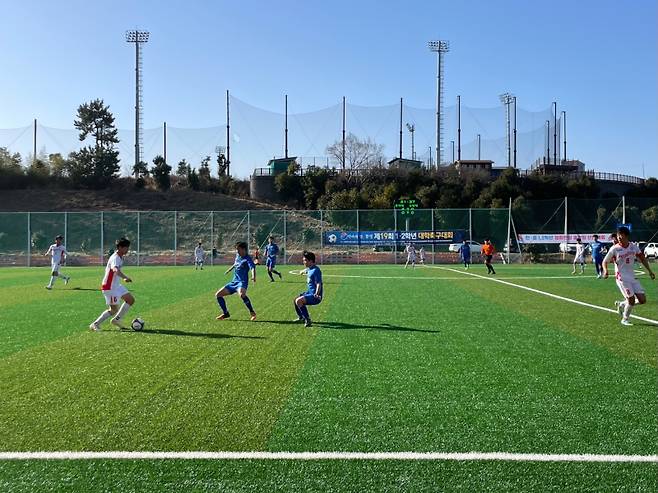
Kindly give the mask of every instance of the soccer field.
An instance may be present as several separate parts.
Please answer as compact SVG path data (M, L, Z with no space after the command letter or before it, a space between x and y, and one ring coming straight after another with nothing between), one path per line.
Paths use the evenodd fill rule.
M305 278L288 272L300 266L282 266L284 281L270 283L262 266L248 292L259 318L253 323L237 295L226 298L233 318L218 322L214 291L230 280L220 265L197 271L190 267L124 267L137 302L127 317L146 320L144 332L120 331L106 323L99 334L86 328L105 305L98 289L103 268L66 268L72 282L47 290L48 268L6 268L0 272L0 491L500 491L654 491L658 490L658 282L639 274L650 302L634 310L633 327L622 327L612 308L620 294L613 280L596 280L590 267L586 276L570 276L571 265L497 265L497 277L489 278L483 265L474 265L467 274L458 266L425 266L413 270L391 265L323 266L325 293L323 304L309 308L315 324L310 330L294 323L293 297L305 289ZM113 459L110 454L22 458L16 452L58 452L131 452ZM239 459L219 452L273 452ZM275 452L338 452L334 455L279 454ZM218 452L203 459L201 453L182 459L182 452ZM173 452L156 460L147 452Z

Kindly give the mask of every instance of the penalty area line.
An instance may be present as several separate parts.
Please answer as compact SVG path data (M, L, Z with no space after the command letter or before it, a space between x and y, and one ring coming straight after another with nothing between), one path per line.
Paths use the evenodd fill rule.
M399 461L501 461L524 462L557 462L658 463L658 455L587 454L563 454L484 452L315 452L217 451L213 452L195 451L110 451L101 452L81 451L43 451L41 452L0 452L0 460L288 460L299 461L328 460L341 460L378 461L382 460Z
M425 267L444 270L463 274L490 281L525 290L563 301L616 314L618 313L617 310L612 309L566 297L558 295L526 286L517 284L498 278L476 274L469 272L461 271L450 268L438 266L428 266ZM655 320L631 314L630 317L643 321L658 325L658 320Z

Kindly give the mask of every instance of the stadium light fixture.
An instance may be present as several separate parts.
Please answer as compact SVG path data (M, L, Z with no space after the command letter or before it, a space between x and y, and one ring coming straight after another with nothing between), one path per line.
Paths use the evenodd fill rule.
M142 63L140 47L142 43L147 43L150 35L149 31L139 30L130 30L125 32L125 38L126 42L135 44L136 55L135 56L135 113L135 170L141 161L141 152L142 144L141 131L142 105L142 86L141 81Z
M508 167L511 167L511 140L510 117L510 106L514 99L514 95L508 92L506 92L498 96L501 102L506 108L506 120L507 142L507 163Z
M446 40L433 40L428 42L428 47L431 52L437 53L437 68L436 111L436 159L437 167L440 166L442 157L441 153L442 141L442 137L441 133L442 129L441 120L442 120L443 92L443 73L444 69L443 58L445 53L449 52L450 48L450 43Z

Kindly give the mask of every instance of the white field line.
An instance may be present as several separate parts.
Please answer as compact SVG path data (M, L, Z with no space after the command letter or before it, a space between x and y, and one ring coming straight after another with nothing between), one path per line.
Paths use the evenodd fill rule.
M428 266L425 267L461 273L467 275L490 281L525 290L571 303L608 312L617 314L617 310L596 305L581 301L525 286L517 284L498 278L490 276L486 276L439 266ZM635 319L658 325L658 320L651 319L631 314L630 316Z
M606 462L610 463L623 462L658 463L658 455L584 454L562 454L483 452L276 452L246 451L242 452L226 451L205 452L201 451L173 451L169 452L147 451L109 451L101 452L79 451L46 451L42 452L0 452L0 460L290 460L299 461L322 460L356 460L365 461L369 460L420 461L502 461L525 462Z
M352 275L342 274L323 274L323 277L342 278L375 279L415 280L435 281L440 280L474 280L476 279L462 276L449 277L447 276L437 277L401 276ZM586 276L580 275L578 276L570 275L568 276L522 276L504 277L499 279L507 279L512 280L523 279L576 279L593 278L596 276ZM295 275L299 275L299 271L291 270L288 274Z

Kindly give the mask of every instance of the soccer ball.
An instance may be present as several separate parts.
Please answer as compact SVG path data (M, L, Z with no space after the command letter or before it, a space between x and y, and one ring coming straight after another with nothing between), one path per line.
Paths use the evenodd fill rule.
M330 234L328 237L329 243L336 243L337 239L337 238L335 234Z
M131 328L135 331L139 331L143 330L145 324L144 320L143 320L139 318L135 318L131 323Z

